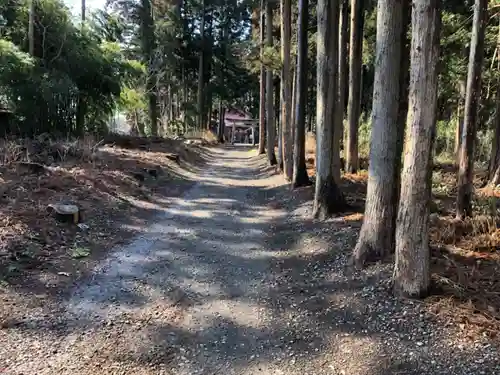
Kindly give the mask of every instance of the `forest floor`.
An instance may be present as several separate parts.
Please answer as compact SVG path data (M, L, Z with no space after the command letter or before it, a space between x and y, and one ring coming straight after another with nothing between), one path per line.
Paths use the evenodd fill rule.
M474 216L463 221L456 219L455 204L457 167L451 162L435 161L432 184L431 219L430 238L431 242L432 294L426 301L427 309L446 324L458 325L465 335L472 339L479 336L489 337L500 341L500 254L500 189L484 186L487 176L486 168L476 166L476 172L474 177L475 193L473 204ZM368 176L368 159L360 158L360 171L356 174L343 174L342 188L353 212L343 218L359 229L362 224ZM309 176L314 176L315 150L315 138L309 133L306 142L306 156ZM386 263L392 264L394 259L385 259ZM313 193L309 187L311 198Z
M500 374L499 344L493 326L486 327L482 322L456 321L461 318L458 298L455 303L446 293L422 302L399 300L392 296L390 287L391 263L377 264L358 272L347 265L356 240L361 218L364 184L362 177L346 176L344 184L354 212L322 222L311 220L311 187L291 191L281 177L248 147L225 147L192 149L197 167L185 165L179 172L179 179L187 181L176 198L155 201L161 213L156 219L137 223L134 228L137 237L130 243L117 246L110 252L103 252L104 247L98 247L87 258L101 250L103 255L90 265L78 280L67 288L56 284L53 288L66 293L42 293L9 280L3 284L4 305L17 305L0 330L0 371L11 374L174 374L181 375L204 374L283 374L385 375L394 374ZM433 309L443 305L442 310L454 310L454 318ZM458 261L439 252L433 259L450 259L451 264ZM448 278L440 265L437 269L440 278ZM451 279L450 283L456 288L464 287ZM488 318L483 310L475 315ZM158 164L160 154L152 158Z
M2 301L0 305L0 327L6 328L17 324L26 310L42 306L47 297L62 297L66 291L87 275L109 252L114 246L129 241L174 198L182 194L194 184L194 176L204 164L198 145L186 145L185 141L118 136L108 137L98 143L93 137L74 142L55 140L45 134L34 140L0 140L0 154L2 158L0 165L0 290ZM58 221L48 210L49 205L62 202L79 206L81 223L75 224Z

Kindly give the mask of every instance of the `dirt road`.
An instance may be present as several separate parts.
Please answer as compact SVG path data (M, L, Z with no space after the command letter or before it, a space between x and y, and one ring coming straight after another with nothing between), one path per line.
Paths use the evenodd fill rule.
M310 207L307 201L287 201L280 199L289 195L281 177L263 170L263 164L248 147L212 149L208 168L196 177L199 181L182 198L175 201L158 221L148 228L141 228L143 235L128 246L115 249L85 282L77 286L56 311L48 311L41 306L39 314L31 315L18 325L1 330L0 365L7 374L145 374L208 375L335 374L358 375L403 374L499 374L500 368L496 348L485 340L473 342L463 341L452 327L444 327L431 319L417 303L393 299L387 286L391 267L379 266L364 272L352 272L345 264L357 231L336 219L326 223L314 223L308 220Z

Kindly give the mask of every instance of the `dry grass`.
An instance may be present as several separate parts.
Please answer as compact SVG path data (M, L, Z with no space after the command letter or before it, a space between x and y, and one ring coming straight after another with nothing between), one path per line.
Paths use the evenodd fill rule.
M186 147L182 141L127 137L112 137L99 141L89 137L77 141L53 140L48 136L33 140L0 140L0 246L0 285L34 292L49 293L62 289L80 276L112 246L130 238L134 233L120 225L128 223L131 227L143 224L171 197L179 195L190 184L183 169L200 164L202 159L196 146ZM59 222L46 210L49 203L67 202L79 205L84 223L80 226ZM84 259L76 259L75 253L84 254ZM0 315L12 313L0 310Z
M437 288L437 294L427 299L429 310L446 322L451 322L458 326L466 336L473 338L479 335L500 338L500 270L500 217L497 210L497 198L500 194L498 190L490 187L480 188L486 172L478 170L475 175L476 192L474 202L474 217L463 220L455 219L454 212L456 193L456 172L452 164L435 169L433 180L433 206L435 212L431 216L430 238L432 251L432 268L434 284Z
M197 140L204 145L213 145L218 143L217 135L213 132L209 130L202 130L200 131L191 131L184 134L184 137L188 139L196 141Z
M456 166L452 163L438 163L434 166L433 181L433 198L431 202L431 218L430 237L432 252L432 277L436 292L426 300L429 310L445 323L457 325L467 335L473 338L480 334L500 339L500 215L498 201L500 189L489 186L482 187L486 173L483 169L476 171L474 178L475 191L474 208L474 217L463 221L455 219L456 181ZM367 170L368 161L364 159L359 161L363 170L356 174L343 174L342 190L348 202L357 209L356 213L348 212L344 219L351 224L361 224L368 174ZM316 143L314 137L309 135L306 141L306 157L309 174L314 175L314 167Z

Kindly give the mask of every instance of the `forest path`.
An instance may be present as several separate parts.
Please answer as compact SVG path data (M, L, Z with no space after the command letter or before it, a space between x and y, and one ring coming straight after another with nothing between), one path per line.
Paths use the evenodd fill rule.
M11 333L24 350L10 357L4 365L9 374L82 374L269 375L342 374L349 375L494 373L496 357L493 348L456 346L449 343L447 333L430 321L418 304L401 302L393 298L387 288L387 270L375 267L366 272L353 273L346 267L348 251L357 233L340 219L318 224L309 220L310 202L284 201L290 194L281 177L265 170L262 159L255 157L255 151L245 147L225 147L210 150L208 168L197 176L198 183L172 204L158 222L144 230L144 235L131 244L117 249L103 261L88 280L76 288L60 312L50 312Z

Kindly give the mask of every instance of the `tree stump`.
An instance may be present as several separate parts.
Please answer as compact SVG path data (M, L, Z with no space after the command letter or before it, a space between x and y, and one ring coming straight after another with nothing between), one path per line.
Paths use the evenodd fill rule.
M78 224L80 220L80 210L77 205L72 204L58 203L53 204L49 204L47 207L47 211L53 214L56 219L61 222L65 222L69 223Z

